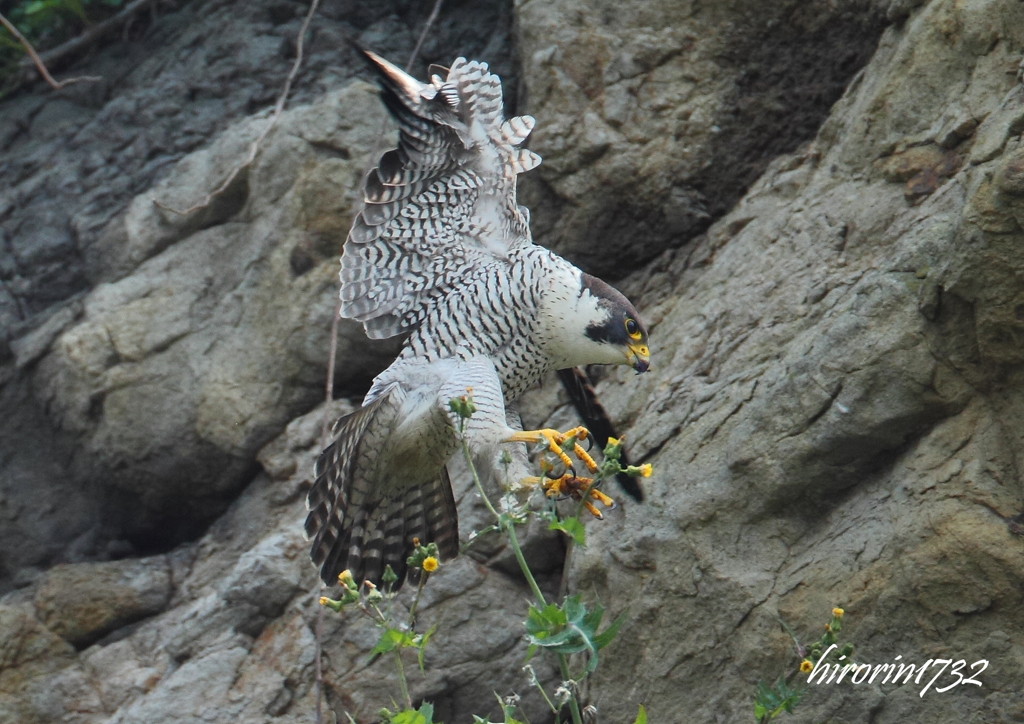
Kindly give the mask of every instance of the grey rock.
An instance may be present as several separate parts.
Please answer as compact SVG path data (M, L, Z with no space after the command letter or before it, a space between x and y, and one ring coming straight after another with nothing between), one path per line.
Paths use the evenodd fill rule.
M1021 10L1013 3L927 4L902 27L888 29L873 60L835 108L816 140L796 155L776 160L738 206L691 246L667 255L630 281L652 329L652 372L639 380L614 372L598 387L606 406L624 422L632 452L654 464L647 506L625 506L625 517L592 528L588 549L573 551L569 564L569 588L595 591L613 611L629 606L631 619L608 654L616 660L593 681L596 706L612 720L628 720L640 702L663 718L685 708L696 722L746 717L754 681L772 679L796 666L791 643L775 622L777 615L806 640L815 640L833 605L845 607L844 635L856 644L856 660L880 664L902 658L920 664L940 650L967 661L1019 659L1022 641L1009 654L989 642L1002 623L987 614L1012 598L1021 574L1022 541L1007 523L1024 502L1017 470L1019 404L1018 343L1010 313L1021 293L1017 256L996 253L1020 238L1017 197L990 183L1001 165L1012 168L1016 143L1001 118L1014 91L1001 43L982 43L984 36L1019 43ZM1004 709L994 677L983 697L958 687L930 700L915 687L815 688L798 708L793 721L997 718ZM964 136L954 152L974 160L919 199L909 199L898 177L880 178L871 161L930 139L950 109L931 95L938 67L948 82L975 67L972 78L958 91L993 131ZM950 47L932 33L955 16L963 25L962 42ZM666 639L678 621L702 622ZM976 48L984 46L989 54L977 65Z
M682 2L609 4L565 1L516 3L528 111L539 120L529 146L545 159L538 172L523 178L523 195L532 210L534 236L591 272L616 279L669 248L687 242L730 208L777 153L790 152L812 137L849 80L874 49L882 24L882 9L858 0L835 3L740 3L726 10L717 4Z
M71 643L80 646L97 640L108 633L163 610L171 599L171 577L167 560L161 556L155 558L96 563L62 564L48 570L36 588L34 603L36 616L52 631Z
M265 145L254 169L207 209L184 217L154 207L153 196L180 210L196 204L221 183L263 125L290 68L300 19L308 6L274 0L257 0L238 8L216 0L194 0L138 17L123 38L98 48L74 68L53 67L58 74L103 76L103 82L73 85L54 93L44 84L0 102L0 383L5 389L4 413L29 414L9 401L37 397L34 421L67 381L67 398L56 401L47 431L34 426L29 445L18 432L0 435L0 480L12 482L29 471L43 500L65 496L70 504L56 516L46 503L21 507L28 534L6 527L0 590L6 590L21 566L62 559L64 547L88 529L99 551L126 538L148 550L200 534L252 474L254 451L318 399L326 348L322 339L332 308L328 257L337 256L354 190L377 129L365 115L346 111L338 125L316 131L318 123L339 119L335 109L319 120L290 116L306 130L279 127L275 141ZM63 366L41 361L60 325L73 299L137 272L140 265L204 229L216 238L247 227L263 214L262 231L254 229L247 256L235 257L251 282L274 249L282 279L301 277L302 294L321 295L285 338L263 339L268 346L292 349L298 366L259 374L270 382L257 391L243 382L232 398L232 369L203 393L182 349L186 322L206 324L209 345L218 337L212 319L229 324L247 298L241 293L214 314L215 298L189 284L171 291L147 268L149 303L120 286L113 290L138 303L121 318L132 327L116 341L87 319L78 339L90 360ZM385 23L403 32L379 35L374 48L392 58L409 52L408 38L420 32L429 10L389 1L371 5L331 2L321 5L288 106L299 107L347 85L365 66L344 39ZM488 3L443 11L419 57L420 75L431 61L449 62L453 43L475 57L489 56L508 82L514 100L517 68L512 59L511 5ZM276 421L258 420L239 436L208 415L196 433L198 400L242 409L253 392L255 407L278 395L289 410ZM349 375L338 378L354 394L365 388L381 353L359 344ZM159 514L153 507L185 494L191 484L209 490L175 513ZM305 185L306 208L281 209L281 197L296 181ZM216 353L243 367L253 347L226 349ZM242 458L218 448L228 437L247 450ZM273 237L273 214L292 220ZM107 441L122 453L92 457ZM315 158L328 163L317 173L301 165ZM159 364L138 359L158 349L165 356ZM61 378L37 377L37 362ZM131 355L116 365L110 355L120 349ZM118 381L98 377L113 364ZM136 467L139 477L106 473ZM107 410L122 423L102 426ZM167 329L145 330L145 324L165 322ZM291 373L309 377L292 388ZM167 314L154 314L166 294ZM76 521L65 535L62 527L68 517ZM20 484L15 497L31 498ZM241 225L209 231L230 221ZM47 522L28 526L30 516Z
M641 702L654 720L731 721L749 718L754 683L792 672L799 662L779 618L804 640L815 640L838 603L858 660L873 663L948 657L991 661L980 688L960 686L935 697L890 684L811 688L792 721L1003 721L1019 716L1024 654L1019 599L1024 557L1018 514L1024 506L1021 243L1024 236L1017 68L1024 9L1013 0L879 3L693 5L521 3L517 6L527 106L541 121L533 147L546 157L539 181L522 195L534 209L537 237L583 259L591 242L622 271L651 260L619 282L652 328L653 370L640 378L616 369L598 372L598 390L636 461L654 464L643 506L627 501L586 526L588 545L567 550L558 534L531 529L523 542L551 595L574 590L628 619L583 693L606 721L632 721ZM16 445L0 477L0 539L11 581L0 607L0 658L0 718L29 722L308 721L315 709L314 658L320 589L300 529L323 422L353 409L374 361L355 327L341 332L343 399L296 418L320 398L336 261L321 240L342 240L374 99L354 84L290 112L270 137L233 204L197 224L154 209L143 192L188 206L265 121L249 119L152 183L118 194L137 197L124 216L111 211L89 257L118 270L84 296L82 316L50 336L12 294L0 311L24 325L9 337L29 360L0 391L23 425L0 420ZM413 699L432 699L443 722L497 713L492 693L520 692L531 721L544 721L547 710L524 680L521 621L530 595L499 539L484 539L429 579L420 606L420 627L440 624L421 674L408 657ZM131 496L118 515L142 517L217 521L163 559L174 585L162 609L77 652L35 618L33 606L60 556L94 555L111 533L96 522L97 499L77 479ZM370 722L398 690L391 658L369 659L379 632L351 609L322 620L327 715ZM302 8L284 4L242 13L261 39L242 55L248 69L266 61ZM385 9L339 4L324 14L349 19L374 43L415 35ZM520 405L526 425L572 426L565 398L546 380ZM872 29L885 12L895 21L831 110L829 89L844 84L875 36L837 41L849 28ZM468 477L454 475L463 537L488 521ZM230 70L215 61L197 97L214 105ZM172 107L113 100L110 112L171 117ZM2 289L30 289L32 283L5 254ZM551 692L561 679L550 661L537 657L538 676ZM799 57L807 68L780 86L757 68L785 74ZM203 144L221 125L183 118ZM814 102L791 95L817 75L824 79ZM68 548L48 526L68 531L80 542ZM18 111L28 123L41 106L26 104ZM211 20L219 17L216 5L195 4ZM764 133L778 135L778 145L757 146ZM122 125L105 131L134 144Z
M136 200L123 219L128 242L118 250L134 262L150 257L125 278L98 285L83 301L84 317L53 342L50 353L36 364L34 383L55 424L78 439L80 474L112 490L124 500L110 514L133 540L162 526L169 541L186 536L218 513L250 476L253 455L293 416L312 405L321 393L336 282L334 253L353 202L352 196L382 117L374 92L358 82L310 107L289 112L269 137L247 180L247 205L235 220L190 233L192 221L154 206L154 197L167 206L188 204L196 188L209 188L248 152L248 143L263 121L247 122L240 132L185 160L165 181ZM345 324L340 338L341 380L368 379L377 368L379 352L394 348L394 344L370 345L359 339L355 325ZM312 267L296 266L296 248L304 251ZM177 510L171 523L163 512L173 500Z

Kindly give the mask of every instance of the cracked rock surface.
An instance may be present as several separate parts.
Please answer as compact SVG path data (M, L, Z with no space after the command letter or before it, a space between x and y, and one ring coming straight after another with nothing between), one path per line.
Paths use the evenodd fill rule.
M624 507L624 516L591 529L591 545L573 552L568 566L570 587L595 591L612 609L630 607L631 617L609 655L618 665L601 670L592 687L594 700L610 721L627 720L641 701L667 720L684 710L693 721L744 721L757 679L772 680L794 660L791 641L778 627L777 616L813 641L837 603L847 610L843 635L856 644L855 659L873 664L941 658L990 661L979 688L964 685L920 698L921 685L813 686L792 721L1012 721L1024 714L1018 694L1024 681L1024 619L1017 604L1024 589L1024 539L1020 536L1024 419L1021 361L1024 316L1014 316L1024 292L1019 166L1022 88L1014 72L1024 48L1024 10L1016 3L935 2L886 30L871 62L855 79L811 143L774 161L741 202L693 245L667 253L629 281L656 339L652 372L640 378L613 372L598 389L606 407L625 423L634 456L655 465L648 505Z
M638 378L624 370L593 370L600 395L636 461L654 464L644 505L628 502L587 526L588 546L569 550L555 532L529 529L523 547L547 592L575 591L629 617L583 693L605 722L632 721L641 703L654 721L748 722L755 684L793 670L798 660L779 618L805 639L816 639L833 605L846 609L843 632L861 662L987 659L981 682L919 697L921 686L872 683L814 686L791 717L794 722L1011 722L1024 718L1024 537L1024 372L1024 91L1018 73L1024 48L1024 6L1014 0L674 3L522 0L510 6L448 2L424 58L443 63L461 51L490 61L539 124L530 146L546 159L521 190L539 240L618 282L651 327L652 371ZM265 125L304 5L193 1L152 26L152 54L131 43L99 51L89 63L113 69L118 52L137 60L94 98L26 94L0 104L0 221L0 406L0 723L310 722L315 712L314 636L323 627L326 720L371 722L397 691L391 661L369 659L377 631L355 613L318 615L318 586L300 526L323 421L349 411L395 346L367 344L356 325L341 325L337 387L343 398L321 407L339 252L360 180L383 126L381 104L339 53L342 30L402 61L427 13L404 4L327 2L297 94L250 169L207 209L182 216L152 203L183 210L221 182ZM521 621L529 594L507 549L488 538L432 577L420 606L422 625L440 624L412 690L449 723L498 713L493 694L521 693L531 722L551 721L544 704L526 684ZM522 400L526 425L572 426L564 395L549 379ZM463 472L454 475L463 538L488 521ZM550 692L559 681L550 660L532 661ZM196 97L172 114L177 82Z

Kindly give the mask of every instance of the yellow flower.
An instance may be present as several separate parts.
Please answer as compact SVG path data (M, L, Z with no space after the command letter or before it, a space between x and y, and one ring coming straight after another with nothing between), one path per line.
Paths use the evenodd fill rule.
M319 605L323 606L327 605L327 603L329 599L326 597L320 597L319 600Z
M650 463L639 466L641 476L646 478L651 476L653 469Z
M837 607L832 609L832 615L836 618L842 618L844 614L844 609Z
M809 673L814 669L812 662L805 658L800 665L800 671L803 673Z
M341 585L347 585L352 579L352 575L350 570L346 569L341 572L338 576L338 580Z
M826 623L824 629L825 627L826 632L831 633L832 631L832 629L831 624Z
M422 565L422 569L427 572L432 572L436 570L439 565L438 561L435 557L431 556L427 556L423 561Z
M608 437L606 446L607 445L619 445L621 440L613 437Z

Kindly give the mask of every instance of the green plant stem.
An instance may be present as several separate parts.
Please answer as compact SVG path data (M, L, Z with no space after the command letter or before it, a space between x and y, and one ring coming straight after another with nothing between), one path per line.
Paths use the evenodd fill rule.
M508 537L518 563L523 574L526 579L537 602L542 609L547 606L547 602L536 581L525 559L515 531L514 523L510 520L506 520L503 524L503 529ZM572 680L569 670L568 657L564 654L557 654L561 676L564 681ZM568 701L574 724L582 724L582 719L578 703L574 695Z
M508 537L517 561L528 583L535 598L542 609L547 606L546 600L537 583L526 561L519 544L515 530L514 525L511 521L507 521L503 527Z
M421 571L419 583L416 592L415 596L409 611L408 622L409 631L414 631L415 623L415 616L425 584L430 574L425 571Z
M407 682L404 669L404 665L401 658L401 649L397 647L394 651L396 660L400 686L405 702L407 708L412 710L412 703L408 688Z
M473 463L471 454L467 443L463 437L461 445L466 462L471 473L476 487L481 497L489 510L496 519L501 523L501 517L490 501L483 488L481 480Z
M502 517L493 506L484 490L468 446L463 436L462 443L462 450L476 487L487 507L497 520L500 527L507 534L520 568L530 587L533 594L541 608L547 607L547 603L524 557L515 532L514 522ZM578 703L574 695L568 702L574 724L582 724L582 718ZM566 681L571 680L567 656L563 654L557 654L561 676ZM464 424L460 422L460 432L464 432Z
M569 700L570 711L573 719L574 724L582 724L582 718L579 705L574 694ZM557 654L561 675L565 681L571 680L569 669L567 656L564 654Z
M543 686L538 680L536 683L536 687L539 691L542 697L549 707L553 713L558 714L558 709L551 700L547 694Z

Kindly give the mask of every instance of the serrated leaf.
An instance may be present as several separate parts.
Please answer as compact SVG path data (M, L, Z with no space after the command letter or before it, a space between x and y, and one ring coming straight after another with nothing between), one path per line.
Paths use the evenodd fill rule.
M371 656L386 653L399 648L403 648L412 644L412 636L408 633L392 628L388 628L383 631L377 643L371 651Z
M800 702L805 690L793 689L787 684L784 677L780 675L779 679L774 686L767 685L763 680L758 682L754 699L754 710L755 718L760 719L766 716L770 720L783 711L790 712Z
M405 710L394 715L391 719L391 724L432 724L420 712L413 710Z
M528 617L525 625L529 634L541 637L559 629L565 625L567 621L565 613L554 604L548 604L543 610L531 605L528 611Z
M549 523L548 529L561 531L569 536L573 540L575 544L581 547L585 547L585 530L581 521L575 517L568 517L561 520L554 520Z
M588 611L584 608L584 614L581 620L581 626L588 631L596 632L599 627L604 614L604 608L600 603L596 603L593 609Z
M621 626L625 621L629 611L624 611L603 631L594 637L593 641L597 649L601 649L608 645L614 638L617 634Z
M428 702L423 702L418 712L424 719L426 724L433 724L433 715L434 711L432 703Z
M586 609L581 602L581 596L577 594L566 598L563 607L565 617L568 621L575 622L581 622L586 613Z

